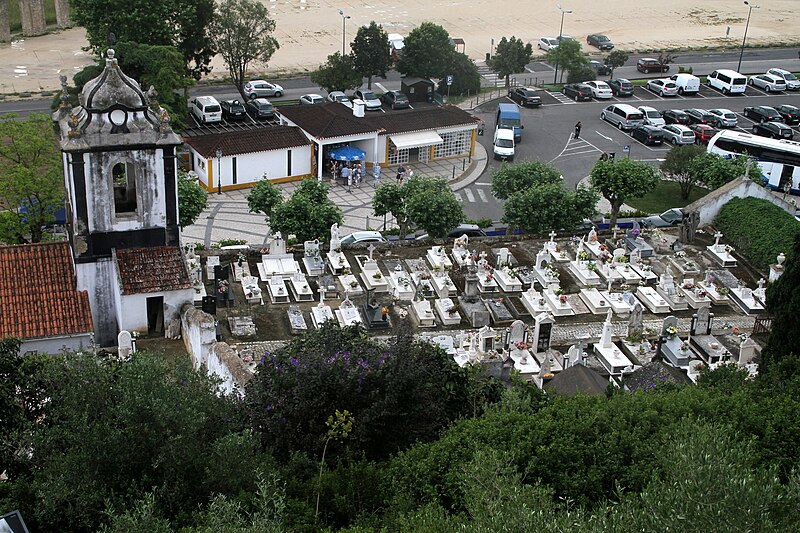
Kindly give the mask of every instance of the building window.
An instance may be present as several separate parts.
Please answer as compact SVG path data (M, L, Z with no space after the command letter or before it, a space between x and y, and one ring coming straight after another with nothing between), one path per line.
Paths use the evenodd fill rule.
M402 149L398 150L392 143L390 146L388 157L388 165L397 165L403 163L407 163L409 160L409 149L407 148Z
M115 214L134 213L137 211L136 178L135 169L133 164L129 162L118 162L112 168L112 179L114 203Z
M471 146L472 138L472 130L453 132L441 134L443 142L434 146L434 159L464 155L468 155Z

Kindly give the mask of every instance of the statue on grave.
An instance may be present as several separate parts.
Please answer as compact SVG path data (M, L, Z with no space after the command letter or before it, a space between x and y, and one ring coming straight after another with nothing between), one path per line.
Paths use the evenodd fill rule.
M340 234L339 227L338 223L334 223L331 227L330 229L331 243L335 243L334 242L338 244L340 240Z

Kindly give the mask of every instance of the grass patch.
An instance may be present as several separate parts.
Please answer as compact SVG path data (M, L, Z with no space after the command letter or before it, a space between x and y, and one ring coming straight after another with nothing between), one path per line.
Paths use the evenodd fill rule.
M654 190L641 198L629 199L624 202L636 209L649 213L660 213L674 207L683 207L706 195L710 191L704 188L694 187L688 199L682 199L680 193L680 187L677 182L665 180L661 180Z

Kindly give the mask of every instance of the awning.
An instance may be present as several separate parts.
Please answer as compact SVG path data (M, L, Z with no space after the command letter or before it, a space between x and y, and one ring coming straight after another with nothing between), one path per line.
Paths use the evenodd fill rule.
M397 149L403 149L434 145L443 143L442 139L435 131L423 131L421 132L416 132L390 135L390 139Z

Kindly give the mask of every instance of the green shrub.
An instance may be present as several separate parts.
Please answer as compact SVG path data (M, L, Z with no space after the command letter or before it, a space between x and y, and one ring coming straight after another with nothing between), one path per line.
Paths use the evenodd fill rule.
M716 225L729 241L736 247L737 251L749 259L756 267L765 268L774 261L779 253L791 254L795 237L800 231L800 223L790 214L766 200L750 197L733 199L722 208L715 221Z
M492 219L488 218L480 218L474 220L470 219L465 223L474 224L478 226L478 227L483 229L489 227L493 225Z
M219 246L220 248L230 246L244 245L247 244L247 240L237 239L223 239L219 241Z

